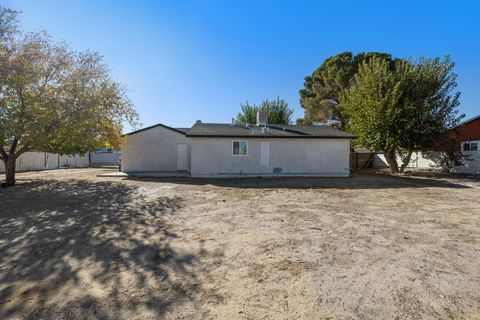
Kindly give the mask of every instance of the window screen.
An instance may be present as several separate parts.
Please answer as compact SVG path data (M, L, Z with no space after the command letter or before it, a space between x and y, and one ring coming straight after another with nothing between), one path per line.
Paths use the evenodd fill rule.
M233 141L233 155L247 155L247 141Z

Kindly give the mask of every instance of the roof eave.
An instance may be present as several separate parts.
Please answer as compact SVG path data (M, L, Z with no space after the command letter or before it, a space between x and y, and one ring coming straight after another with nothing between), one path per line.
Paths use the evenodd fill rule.
M186 134L187 137L198 138L254 138L290 138L297 139L355 139L358 137L354 136L313 136L309 135L301 136L276 136L272 135L268 136L256 135L214 135Z
M186 136L186 132L182 132L182 131L165 125L160 123L159 123L145 128L144 128L124 134L121 136L128 136L132 135L158 127L162 127L166 129L168 129Z
M465 121L464 121L461 123L455 126L448 130L453 130L463 126L467 124L476 120L480 119L480 115L476 116Z

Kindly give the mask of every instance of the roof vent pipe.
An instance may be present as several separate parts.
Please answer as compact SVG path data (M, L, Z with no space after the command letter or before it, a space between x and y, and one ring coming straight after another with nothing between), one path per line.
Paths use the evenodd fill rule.
M267 122L268 115L266 111L259 110L257 113L256 119L257 121L256 125L259 126L266 126Z

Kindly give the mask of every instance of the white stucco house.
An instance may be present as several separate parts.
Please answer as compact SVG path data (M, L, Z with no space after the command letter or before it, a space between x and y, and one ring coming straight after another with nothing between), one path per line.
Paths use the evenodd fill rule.
M193 177L207 177L290 176L313 176L346 177L350 176L350 141L355 136L329 126L275 125L263 123L252 125L205 123L198 121L190 128L174 128L159 124L126 134L121 156L121 170L126 173L171 172L183 172Z

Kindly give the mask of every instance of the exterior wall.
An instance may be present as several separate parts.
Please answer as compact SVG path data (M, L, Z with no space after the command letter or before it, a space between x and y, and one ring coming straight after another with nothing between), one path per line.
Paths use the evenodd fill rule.
M81 155L71 156L61 156L57 154L48 153L42 152L26 152L19 157L16 162L16 171L19 172L25 171L44 170L56 169L64 167L75 168L89 167L89 159L88 155L80 156ZM0 173L4 173L5 169L3 161L0 161Z
M451 171L455 173L466 174L480 174L480 150L471 151L467 151L463 150L462 146L464 142L478 142L480 146L480 117L478 117L461 125L453 129L451 132L456 142L456 146L460 152L461 151L465 158L462 165L453 167Z
M467 150L467 151L463 149L463 142L476 142L479 148L480 146L480 139L476 140L470 139L472 140L461 141L461 151L465 158L462 161L462 165L456 166L452 168L452 172L456 173L465 174L480 174L480 148L476 150Z
M126 172L159 171L175 171L177 168L177 144L183 143L189 145L189 139L184 134L159 126L127 136L121 150L121 171ZM190 147L188 149L188 159L190 159ZM190 169L190 160L188 166Z
M231 138L209 138L191 137L191 174L195 177L217 177L240 176L339 176L346 177L350 175L349 157L350 153L350 139L306 139L284 138L243 138L239 139ZM247 156L232 156L232 144L234 140L248 141ZM270 142L270 164L265 166L260 164L260 142ZM273 169L282 167L282 174L273 174Z
M438 168L438 165L432 160L428 158L421 152L416 152L412 154L410 162L407 166L407 168ZM385 158L383 153L378 153L374 156L373 167L381 168L384 167L388 167L388 164ZM397 157L397 161L401 166L402 160L398 155Z

